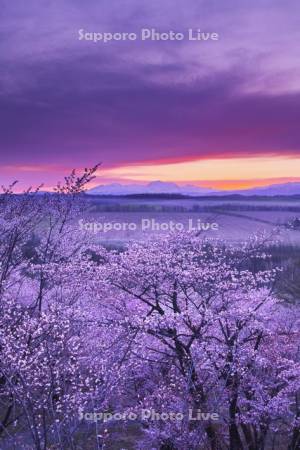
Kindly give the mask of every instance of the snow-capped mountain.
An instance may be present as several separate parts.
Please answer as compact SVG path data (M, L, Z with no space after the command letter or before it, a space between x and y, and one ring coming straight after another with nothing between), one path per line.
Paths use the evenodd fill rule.
M258 195L265 196L296 195L300 195L300 182L289 182L282 184L275 184L268 186L249 189L245 190L235 191L234 193L245 195Z
M199 187L191 185L179 186L175 183L168 182L154 181L146 185L132 184L128 185L124 185L117 183L106 185L100 185L96 187L89 190L88 193L94 195L121 195L144 194L171 194L194 195L209 195L215 192L214 190L207 188Z
M214 195L218 196L223 195L237 195L254 196L252 195L263 196L300 195L300 182L292 182L242 190L224 191L189 185L180 186L175 183L167 182L155 181L146 185L136 184L123 185L118 183L115 183L107 185L100 185L89 190L88 193L94 195L112 195L123 196L137 194L177 194L195 196L199 196Z

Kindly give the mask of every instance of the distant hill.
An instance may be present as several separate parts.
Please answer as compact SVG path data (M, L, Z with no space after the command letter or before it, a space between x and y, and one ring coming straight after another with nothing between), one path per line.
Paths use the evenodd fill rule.
M120 196L151 194L174 194L188 196L222 196L226 195L261 196L283 196L300 195L300 182L292 182L281 184L276 184L268 186L242 190L233 190L231 191L217 190L191 185L180 186L175 183L163 182L159 181L155 181L145 185L134 184L124 185L119 183L115 183L106 185L100 185L94 188L90 189L87 193L91 195Z
M296 195L300 195L300 182L288 182L290 183L278 184L271 185L269 186L256 188L245 190L233 191L236 193L244 195L256 195L269 196Z

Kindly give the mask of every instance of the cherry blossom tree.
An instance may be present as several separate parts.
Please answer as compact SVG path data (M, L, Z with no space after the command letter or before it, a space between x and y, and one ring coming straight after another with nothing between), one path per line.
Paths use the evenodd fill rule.
M115 439L127 431L131 420L88 423L83 414L130 413L136 418L135 448L167 450L250 450L275 449L297 450L300 444L299 359L299 308L277 298L274 286L279 271L269 261L267 236L259 235L236 245L205 238L201 234L179 233L162 238L158 236L147 242L133 242L123 251L108 251L78 226L89 205L83 193L84 187L94 176L97 166L78 176L73 172L51 195L29 190L19 195L13 194L14 185L3 191L0 200L0 449L38 449L113 448Z
M0 435L8 448L47 448L51 445L56 445L60 448L74 447L73 435L78 425L78 412L98 392L100 370L93 370L93 366L86 363L86 348L75 305L82 297L82 286L71 277L69 269L85 264L88 241L76 231L74 220L82 208L81 192L85 184L91 180L97 166L79 177L73 172L52 195L29 190L19 195L14 195L12 187L5 189L0 198L1 205L0 220L0 395L1 412Z
M107 255L107 263L99 268L99 279L105 279L109 290L105 295L113 306L110 319L132 336L123 360L132 370L131 380L136 389L135 404L140 408L177 411L202 411L218 413L219 421L171 423L151 422L147 434L155 443L159 442L172 448L259 449L271 444L272 438L277 446L284 439L294 449L299 443L299 416L297 393L299 389L299 353L298 346L299 328L298 311L288 309L273 296L272 291L277 271L268 269L264 237L256 237L243 245L235 247L208 240L189 234L182 234L144 244L134 243L124 253ZM100 298L106 289L102 285ZM258 266L266 267L255 271Z

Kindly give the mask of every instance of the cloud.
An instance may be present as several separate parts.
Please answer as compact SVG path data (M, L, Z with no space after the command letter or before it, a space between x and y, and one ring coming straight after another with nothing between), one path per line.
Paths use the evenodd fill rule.
M92 62L81 60L82 64L61 62L41 75L37 84L11 99L2 99L0 122L3 149L10 149L1 153L0 162L16 161L65 162L71 159L77 163L85 161L91 163L99 159L108 164L187 156L185 158L275 153L296 154L300 153L300 134L297 117L300 105L300 94L288 94L274 95L258 93L248 94L238 93L238 86L243 83L243 75L228 73L219 74L187 84L173 84L165 86L145 80L137 74L113 71L109 65L99 71L92 68ZM165 68L159 66L152 70L163 72Z

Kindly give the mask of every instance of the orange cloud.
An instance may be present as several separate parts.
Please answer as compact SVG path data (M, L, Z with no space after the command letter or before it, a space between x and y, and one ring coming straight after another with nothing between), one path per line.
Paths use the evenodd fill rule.
M265 179L243 180L216 180L191 183L193 184L205 187L223 190L235 190L248 189L258 187L263 187L268 186L274 184L281 184L291 182L300 182L300 178L290 177L285 178L271 178Z

